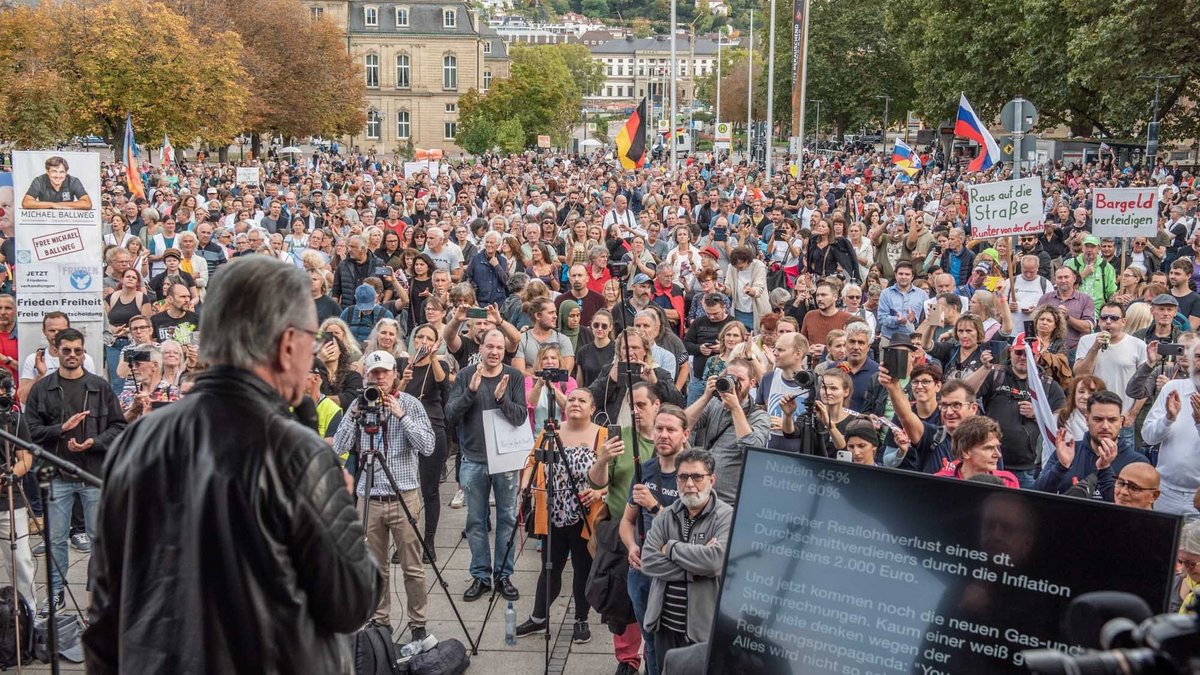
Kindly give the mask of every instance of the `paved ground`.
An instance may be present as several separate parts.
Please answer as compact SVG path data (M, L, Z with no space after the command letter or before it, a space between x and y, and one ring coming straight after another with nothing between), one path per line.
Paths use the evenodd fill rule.
M461 536L467 510L447 508L456 488L452 479L442 485L443 509L436 544L439 567L473 640L477 640L488 609L487 596L472 603L463 602L461 596L471 580L468 571L470 556L466 542ZM551 649L555 656L553 673L562 673L566 667L574 675L612 674L618 666L613 656L611 636L593 611L591 619L592 643L581 645L571 644L571 623L567 605L571 583L571 568L568 563L564 576L565 595L552 606L551 617L555 627ZM543 672L545 643L540 635L520 639L515 647L504 645L504 601L498 597L496 606L484 629L477 656L473 657L470 672L522 674ZM429 586L428 631L437 638L454 638L467 643L444 591L439 587L431 569L427 567L426 575ZM531 540L525 549L517 552L514 583L522 595L515 604L519 623L527 618L531 609L540 559ZM393 582L402 576L399 566L392 566L392 603L391 618L397 640L408 638L403 587ZM80 606L86 608L86 569L88 557L72 550L68 577L70 588ZM43 557L35 557L38 598L45 599ZM82 665L63 661L62 672L84 672ZM25 669L32 673L49 673L49 666L40 664ZM68 597L67 612L77 611Z

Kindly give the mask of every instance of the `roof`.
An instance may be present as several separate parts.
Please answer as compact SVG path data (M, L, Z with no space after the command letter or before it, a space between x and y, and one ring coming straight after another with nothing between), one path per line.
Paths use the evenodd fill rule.
M619 38L594 46L589 50L594 54L626 54L631 55L637 52L662 52L666 53L670 51L671 43L669 36L664 35L647 38L639 38L631 39ZM695 44L695 54L708 56L717 54L717 41L702 37L698 37ZM676 39L676 46L677 54L688 55L691 51L690 39L686 36Z
M410 2L376 2L360 0L352 0L349 5L348 31L353 34L428 34L452 36L469 36L476 35L468 6L460 0L451 0L444 2L417 0ZM376 7L379 11L378 26L366 26L364 12L365 7ZM452 28L443 28L443 9L453 9L457 11L456 26ZM407 8L409 12L408 25L403 27L396 26L395 11L398 7Z
M482 26L479 31L480 38L486 40L490 43L490 53L485 53L484 58L485 61L494 60L499 60L503 61L508 59L507 48L507 43L500 37L495 29L489 26Z

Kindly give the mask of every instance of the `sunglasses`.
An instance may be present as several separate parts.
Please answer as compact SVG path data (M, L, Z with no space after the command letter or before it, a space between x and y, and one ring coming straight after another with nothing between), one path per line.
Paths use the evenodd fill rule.
M67 355L77 354L81 355L85 353L85 349L81 347L60 347L58 350L60 354Z

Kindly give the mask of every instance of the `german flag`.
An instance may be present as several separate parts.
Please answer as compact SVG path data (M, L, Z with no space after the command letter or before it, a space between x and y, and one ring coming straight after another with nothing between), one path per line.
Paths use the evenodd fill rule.
M644 98L618 133L616 139L617 157L624 169L633 169L643 167L646 157L645 144L647 111L646 101Z

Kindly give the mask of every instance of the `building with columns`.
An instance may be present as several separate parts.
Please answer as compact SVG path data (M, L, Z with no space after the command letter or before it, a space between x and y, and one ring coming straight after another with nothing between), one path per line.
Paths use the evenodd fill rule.
M334 21L344 32L348 51L359 64L366 85L367 125L349 141L364 150L372 148L387 153L398 151L409 143L416 148L439 148L448 153L460 152L454 141L457 130L459 96L473 88L485 93L493 82L510 74L506 43L485 24L467 2L419 0L407 2L381 2L362 0L301 0L313 17Z

